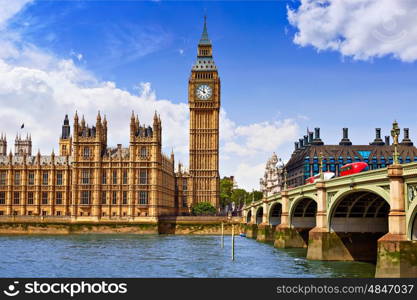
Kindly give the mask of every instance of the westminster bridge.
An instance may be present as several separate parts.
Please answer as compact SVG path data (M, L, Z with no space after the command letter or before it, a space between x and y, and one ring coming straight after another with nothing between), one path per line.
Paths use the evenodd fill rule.
M309 184L293 188L285 189L279 193L245 206L243 212L243 220L246 225L246 235L261 241L273 242L276 248L307 247L307 259L340 261L356 260L376 262L376 277L417 277L417 163L391 165L386 168L379 169L327 180L319 180L314 184Z

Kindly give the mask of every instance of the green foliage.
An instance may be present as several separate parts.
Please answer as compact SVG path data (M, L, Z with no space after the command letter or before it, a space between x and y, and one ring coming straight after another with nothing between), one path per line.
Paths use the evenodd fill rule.
M198 216L206 216L215 215L216 213L216 208L209 203L207 202L201 202L199 203L198 203L192 207L192 214Z
M253 198L255 202L256 201L257 201L262 199L263 197L263 193L259 191L252 191L254 192L250 193L250 197L249 195L251 202L252 200Z
M229 178L225 177L220 180L220 205L223 207L227 205L231 202L231 199L233 187L233 182Z
M245 203L248 197L249 193L248 193L243 189L234 189L232 193L231 200L231 202L235 202L237 204Z
M229 204L233 202L237 205L243 204L244 203L248 203L262 199L263 195L260 191L247 192L246 190L239 188L234 189L232 179L225 177L220 180L220 203L222 207L224 207Z

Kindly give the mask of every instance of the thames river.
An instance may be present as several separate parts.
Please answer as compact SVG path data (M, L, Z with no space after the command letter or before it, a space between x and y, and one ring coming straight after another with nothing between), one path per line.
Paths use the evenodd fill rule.
M0 250L1 256L0 277L374 277L375 265L358 262L331 262L309 261L305 259L306 250L302 249L283 250L275 249L272 245L260 243L254 240L237 236L235 240L236 255L234 261L231 260L231 236L225 236L224 248L220 248L220 236L142 235L76 235L54 236L32 236L0 236Z

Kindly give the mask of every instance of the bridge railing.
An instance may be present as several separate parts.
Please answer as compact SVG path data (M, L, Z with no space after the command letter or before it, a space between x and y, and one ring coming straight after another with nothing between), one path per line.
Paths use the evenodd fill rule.
M411 163L403 164L403 175L405 176L409 176L413 175L417 176L417 162L413 162Z

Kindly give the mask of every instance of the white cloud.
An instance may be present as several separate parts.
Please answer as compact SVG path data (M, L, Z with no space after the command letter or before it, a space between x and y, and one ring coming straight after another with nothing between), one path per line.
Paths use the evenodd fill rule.
M224 149L225 152L233 153L239 156L252 156L263 152L268 153L273 152L283 144L292 141L297 134L298 130L298 126L293 119L286 119L282 121L256 123L244 126L236 126L234 123L230 124L225 123L230 127L225 130L229 136L228 136Z
M348 1L342 0L301 0L301 5L293 9L288 7L288 21L298 29L293 40L296 44L303 46L313 45L317 50L331 50L338 51L344 56L352 57L357 60L368 60L375 57L392 56L404 62L414 62L417 58L417 8L415 0L352 0Z
M237 181L239 189L242 187L249 191L253 188L255 189L259 189L259 178L261 178L264 172L265 168L265 163L253 164L241 163L237 165L234 175Z
M129 63L137 59L150 54L166 47L171 43L172 37L169 32L167 32L159 26L140 26L136 24L125 23L123 24L112 24L112 26L106 30L106 36L102 51L102 59L101 63L103 68L119 66Z
M71 50L70 55L76 58L78 61L82 61L83 59L83 55L80 53L78 53L73 50Z
M14 136L17 132L25 135L29 132L32 136L34 152L39 148L43 154L49 154L54 147L56 152L64 114L69 114L71 119L75 111L80 115L85 114L86 122L92 125L95 121L98 110L107 115L109 126L109 147L121 143L127 147L129 136L129 123L132 109L139 115L140 123L151 124L155 109L161 114L164 152L169 153L173 147L177 159L188 164L189 120L188 104L184 103L175 104L169 100L159 99L149 83L138 83L136 94L121 89L113 82L102 82L88 71L75 64L84 58L73 50L69 55L75 60L61 58L22 40L18 33L5 29L0 29L0 112L0 131L8 134L9 149L13 148ZM290 119L277 121L240 125L228 118L226 113L222 108L220 116L220 172L222 176L235 175L239 186L247 189L258 188L259 179L262 175L266 159L274 152L297 135L298 127L295 121ZM11 12L7 17L4 13L4 20L13 17ZM19 129L22 123L26 124L24 130Z
M239 186L249 190L253 188L259 189L259 179L263 174L266 161L275 150L278 154L288 151L283 148L293 141L298 134L299 128L294 119L286 119L279 121L255 123L247 125L238 125L227 117L226 112L222 110L220 126L221 130L220 134L221 140L220 158L223 167L235 176Z
M140 122L149 124L152 120L156 109L160 114L163 121L163 144L168 148L174 147L177 153L185 154L188 143L187 129L188 111L186 104L175 104L167 100L159 100L148 82L140 84L140 93L136 95L120 89L112 82L98 82L92 75L76 66L72 60L58 59L41 52L33 48L19 52L18 58L13 65L4 59L0 59L0 104L3 109L0 112L0 117L3 121L1 131L9 133L16 133L21 123L25 122L25 127L33 136L34 147L49 152L52 148L56 148L62 122L64 115L68 113L71 117L77 109L80 114L85 114L87 123L93 123L99 110L107 115L109 123L109 144L123 143L127 145L129 134L129 122L132 109L139 115ZM46 67L40 68L42 61ZM11 141L9 137L9 146Z
M3 29L8 20L21 10L25 5L33 1L34 0L0 0L0 29Z

